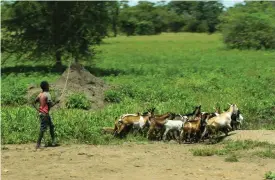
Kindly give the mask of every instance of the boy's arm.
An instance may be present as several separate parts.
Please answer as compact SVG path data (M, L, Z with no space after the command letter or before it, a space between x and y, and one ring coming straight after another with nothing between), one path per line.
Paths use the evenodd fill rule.
M61 101L59 100L57 100L54 104L51 99L51 95L49 93L47 96L47 101L48 105L50 108L53 107Z

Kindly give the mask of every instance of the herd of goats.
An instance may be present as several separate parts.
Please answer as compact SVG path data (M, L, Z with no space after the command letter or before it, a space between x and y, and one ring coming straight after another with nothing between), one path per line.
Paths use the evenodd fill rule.
M103 128L103 132L112 132L114 136L122 138L130 132L136 133L140 133L145 136L150 140L175 140L181 143L192 143L196 142L203 141L208 138L210 142L218 137L219 133L222 132L227 136L229 132L233 130L240 129L242 124L243 118L236 104L229 104L229 109L221 113L220 108L216 108L215 112L209 113L205 112L201 112L201 105L196 107L192 113L184 114L177 114L169 112L161 115L154 114L155 108L150 109L144 113L128 114L124 114L118 118L116 118L115 127L113 128Z

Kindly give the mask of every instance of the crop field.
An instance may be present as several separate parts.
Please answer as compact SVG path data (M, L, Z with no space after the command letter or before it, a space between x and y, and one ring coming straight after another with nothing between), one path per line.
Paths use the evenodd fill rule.
M220 34L213 35L190 33L165 33L155 36L145 36L106 38L101 46L96 47L98 54L89 62L82 62L91 73L104 80L111 87L104 92L105 106L96 110L88 110L60 108L54 108L51 113L55 127L57 140L61 147L53 148L45 148L38 152L33 152L34 145L27 144L36 142L39 129L39 122L36 111L30 104L31 99L27 95L29 86L38 86L43 79L53 83L61 76L62 72L55 71L51 61L37 62L25 61L19 62L9 61L2 65L1 90L1 129L2 159L3 165L2 174L5 179L12 179L20 177L31 179L71 179L127 179L130 175L134 179L140 179L140 174L144 174L147 179L166 179L172 177L176 179L256 179L273 177L274 158L275 102L275 51L235 50L227 50L222 43ZM244 117L244 123L242 129L255 131L243 131L233 132L229 137L232 141L226 141L213 145L180 145L171 143L151 142L141 136L128 135L125 139L119 139L101 132L102 127L113 127L117 116L126 113L145 112L148 108L155 107L158 115L166 112L187 113L193 111L194 106L202 104L202 111L213 112L215 107L220 106L222 110L229 108L227 103L236 103ZM48 132L43 143L47 144L50 138ZM47 174L41 173L41 169L49 169ZM60 94L53 93L53 98L57 99ZM186 167L183 162L189 162L190 166ZM40 164L33 169L33 163ZM64 65L69 64L68 60L64 60ZM26 144L24 145L8 145L10 144ZM17 170L26 168L22 172ZM191 167L201 167L196 169Z

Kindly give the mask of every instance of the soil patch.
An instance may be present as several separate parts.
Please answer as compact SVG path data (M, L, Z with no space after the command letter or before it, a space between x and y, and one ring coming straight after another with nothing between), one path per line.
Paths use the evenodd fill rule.
M154 179L163 180L171 179L178 180L195 180L256 180L263 179L266 171L274 171L275 160L273 159L254 157L243 157L239 158L239 162L225 162L225 156L211 156L207 157L193 156L189 149L194 148L200 148L212 146L201 144L174 144L159 142L140 145L131 143L126 143L122 145L97 146L91 145L64 145L54 148L45 148L38 151L34 151L35 144L23 145L6 145L2 150L2 169L1 167L2 178L8 180L25 180L48 179L56 180L61 179L92 179L96 180L105 179L124 180L128 179L139 180L150 180ZM251 139L257 136L257 141L264 141L267 136L269 140L275 136L275 131L264 131L258 135L260 131L238 131L237 134L230 136L231 138L235 137L240 140ZM239 134L246 134L246 136L236 136Z

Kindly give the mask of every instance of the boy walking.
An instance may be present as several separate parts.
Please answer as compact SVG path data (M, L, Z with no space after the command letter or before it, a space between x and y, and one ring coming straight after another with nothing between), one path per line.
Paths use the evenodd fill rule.
M42 81L40 85L42 92L38 95L33 104L35 108L35 105L38 101L39 103L39 109L37 109L39 113L40 121L40 131L39 136L37 142L36 149L40 148L41 143L44 133L47 129L48 125L50 129L50 133L52 140L52 145L55 146L55 140L54 129L54 125L49 114L50 108L57 104L61 100L59 100L54 104L52 103L51 96L49 92L49 85L47 81Z

